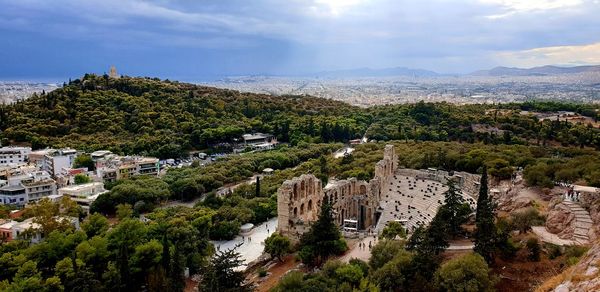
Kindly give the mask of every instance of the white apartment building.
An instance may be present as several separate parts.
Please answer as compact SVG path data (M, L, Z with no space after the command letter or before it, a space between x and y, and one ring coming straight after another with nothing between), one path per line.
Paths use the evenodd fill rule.
M34 151L29 154L29 161L34 164L40 169L48 172L51 176L55 177L64 169L72 167L75 160L78 155L77 150L68 148L62 149L46 149L42 150Z
M12 164L22 164L27 162L29 154L33 150L29 147L15 147L9 146L0 148L0 166L6 166Z
M59 196L66 196L70 198L78 204L85 210L89 212L90 207L97 197L104 193L109 192L104 188L104 184L100 182L93 182L89 183L77 185L73 185L61 188L58 191Z
M24 205L30 202L34 202L42 198L55 195L57 190L56 183L46 171L37 171L35 172L25 173L8 177L4 186L0 187L0 204Z

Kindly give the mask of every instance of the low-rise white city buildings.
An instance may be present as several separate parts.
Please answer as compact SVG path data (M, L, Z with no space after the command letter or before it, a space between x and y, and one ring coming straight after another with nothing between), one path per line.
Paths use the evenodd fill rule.
M69 148L62 149L46 149L42 150L34 151L29 154L29 161L37 166L39 169L44 170L54 177L61 173L62 169L71 168L78 154L77 150Z
M32 243L39 243L42 239L42 234L39 229L40 225L34 222L34 218L29 218L21 222L16 221L12 220L6 220L0 224L0 238L5 242L9 242L13 240L20 239L28 239ZM80 229L79 219L74 217L56 217L53 219L62 221L67 220L76 230ZM23 234L30 229L33 229L33 232L29 232L25 238Z
M44 171L37 171L11 176L4 181L4 185L0 187L0 204L18 205L22 206L30 202L34 202L42 198L57 194L56 193L57 188L56 183L48 173Z
M7 166L13 164L22 164L27 162L29 154L33 150L29 147L19 147L9 146L0 148L0 166Z
M120 179L124 179L139 175L143 175L158 176L160 169L159 159L150 157L132 156L120 156L112 154L108 154L97 160L96 161L96 175L105 182L112 182Z
M77 185L73 185L61 188L58 191L59 196L65 196L70 198L82 207L84 210L89 212L89 209L92 203L102 194L109 192L104 188L104 184L101 182L93 182Z

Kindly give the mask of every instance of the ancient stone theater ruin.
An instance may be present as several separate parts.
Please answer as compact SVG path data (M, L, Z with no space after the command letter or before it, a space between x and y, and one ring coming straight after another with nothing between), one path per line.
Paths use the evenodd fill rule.
M383 188L393 175L397 167L397 159L393 145L387 145L384 150L384 158L376 164L374 178L368 182L354 178L336 181L323 188L320 180L313 175L308 174L285 181L278 191L278 228L280 233L296 238L303 233L308 224L317 219L321 204L325 200L331 203L336 222L341 226L346 222L355 222L355 229L364 229L373 225L376 221L375 214L380 201Z
M428 224L436 213L439 206L443 203L447 179L453 179L463 191L463 198L474 207L475 201L471 194L476 194L479 176L466 173L449 173L433 169L423 170L399 169L397 156L393 145L385 145L383 158L375 166L374 177L369 182L353 178L342 180L333 180L323 188L321 181L312 174L305 174L284 182L278 191L278 232L298 241L301 234L305 232L313 221L317 220L322 202L326 201L331 204L336 223L347 231L380 230L391 220L400 222L410 231L420 224Z

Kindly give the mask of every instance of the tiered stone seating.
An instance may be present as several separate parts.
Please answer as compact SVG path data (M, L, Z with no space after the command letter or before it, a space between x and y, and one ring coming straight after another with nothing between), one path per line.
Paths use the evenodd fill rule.
M384 210L376 227L376 231L382 230L389 221L402 220L409 233L421 224L428 225L436 214L439 207L443 204L444 198L444 194L447 190L446 186L436 181L396 175L386 188L385 186L384 200L380 205ZM462 194L466 201L474 208L476 201L470 197Z

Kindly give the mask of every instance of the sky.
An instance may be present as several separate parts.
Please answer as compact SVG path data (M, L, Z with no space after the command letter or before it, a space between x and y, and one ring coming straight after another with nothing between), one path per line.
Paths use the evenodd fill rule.
M104 73L114 64L120 73L132 76L147 76L192 81L208 80L233 75L300 75L323 71L365 67L376 68L403 67L427 69L442 73L465 73L497 66L530 67L550 64L568 66L600 63L600 0L304 0L0 0L0 79L56 79L77 78L86 73Z

